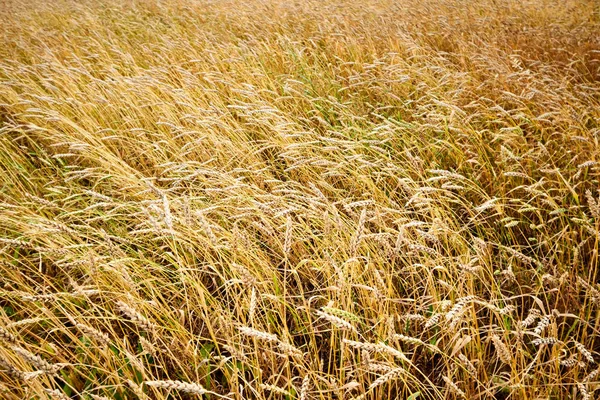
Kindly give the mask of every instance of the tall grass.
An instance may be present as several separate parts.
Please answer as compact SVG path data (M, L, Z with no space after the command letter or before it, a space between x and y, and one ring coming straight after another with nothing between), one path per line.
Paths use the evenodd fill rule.
M224 1L144 0L56 1L4 0L0 6L0 398L13 399L278 399L593 399L598 393L600 284L598 259L600 220L600 10L596 1L504 0L401 0L272 0Z

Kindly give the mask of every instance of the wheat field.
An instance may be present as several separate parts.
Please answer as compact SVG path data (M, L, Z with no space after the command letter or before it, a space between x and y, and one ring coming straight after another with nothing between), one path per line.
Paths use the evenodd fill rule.
M600 213L600 3L589 0L97 0L1 0L0 11L0 399L356 399L593 399L600 394L599 249Z

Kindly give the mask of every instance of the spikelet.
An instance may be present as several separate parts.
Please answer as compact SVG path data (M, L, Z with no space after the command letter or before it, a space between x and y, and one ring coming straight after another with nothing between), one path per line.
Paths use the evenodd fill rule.
M263 341L276 343L279 349L286 355L293 357L302 357L303 353L298 349L292 345L288 343L281 341L276 335L261 331L248 327L242 326L237 329L243 334L247 336L253 337Z
M592 397L584 383L578 382L577 385L577 387L582 396L582 400L592 400Z
M600 199L596 200L593 196L591 190L588 189L585 194L587 199L589 208L593 217L596 219L600 219Z
M596 304L600 304L600 291L590 284L583 279L582 277L578 276L577 279L578 283L584 287L589 293L590 294L592 303Z
M575 346L580 354L585 358L587 359L587 361L593 364L595 361L593 357L591 352L582 344L576 341L575 342Z
M27 294L22 294L21 297L22 300L28 302L33 302L31 303L39 302L44 304L48 304L52 303L57 300L57 295L55 294L35 294L31 295Z
M333 325L340 329L347 330L357 333L357 331L355 327L347 321L341 318L327 313L322 311L318 310L314 312L321 318L329 322Z
M223 349L227 351L231 354L231 357L235 358L242 361L246 361L248 360L246 356L243 352L232 346L230 346L226 344L225 344L221 346L223 347Z
M503 175L506 177L518 177L526 179L531 179L527 174L519 172L513 171L508 171L503 173Z
M586 364L586 363L583 362L578 360L576 356L572 356L567 359L562 360L560 361L560 365L569 368L571 368L577 365L581 368L585 368Z
M278 341L277 345L280 350L286 355L292 357L296 357L300 358L304 355L303 354L299 349L292 345L288 343L282 341Z
M257 280L247 268L242 265L234 263L232 263L231 266L241 277L242 282L243 281L244 285L248 285L252 286L256 285L257 281Z
M144 384L151 387L166 389L170 390L174 390L185 393L200 395L210 392L199 384L180 381L178 380L157 380L155 381L145 381Z
M366 370L369 368L369 365L372 361L370 353L368 350L362 350L360 356L360 363L362 367Z
M471 295L458 299L458 300L452 309L447 313L445 317L447 321L453 321L462 311L467 304L472 301L476 299L476 296L472 295Z
M26 241L17 239L12 239L0 237L0 243L3 243L7 245L24 248L24 249L37 250L38 248L32 244Z
M7 325L7 328L19 327L21 326L35 324L37 323L45 320L45 318L37 317L35 318L31 318L25 319L18 321L12 322Z
M197 215L200 222L202 228L208 237L210 241L213 246L217 246L218 244L218 240L211 226L211 225L205 216L203 212L197 212L196 215Z
M518 220L512 220L504 225L505 228L512 228L518 225L519 225L520 221Z
M354 208L356 208L360 207L364 209L366 207L374 204L374 200L360 200L362 201L357 201L343 205L344 209L349 212Z
M337 287L338 287L343 290L346 286L347 282L346 278L346 274L343 268L345 264L341 267L335 261L328 252L325 252L325 258L326 256L328 262L334 269L336 273L337 277L337 282L336 280Z
M467 263L466 264L462 263L459 264L459 268L465 272L473 275L477 275L481 270L483 268L479 265L477 265L477 264L479 260L477 258L473 258Z
M284 242L283 251L285 257L288 258L289 256L292 244L293 234L293 230L292 217L288 214L286 221L286 225Z
M376 284L377 282L377 289L376 294L383 295L387 292L387 286L379 270L375 268L373 268L373 272L375 279Z
M420 229L415 228L414 231L420 236L432 244L437 244L437 245L441 244L440 240L433 234L429 232L424 231Z
M7 361L4 358L0 357L0 371L1 371L13 379L21 380L25 381L27 379L28 374L18 369L11 364Z
M466 180L467 178L459 173L453 172L447 170L439 169L431 169L427 172L434 174L448 178L460 180Z
M423 323L427 321L427 318L422 315L418 314L403 314L405 315L401 315L400 318L407 321L413 321L421 323Z
M139 336L138 339L142 349L149 354L156 356L158 353L158 351L154 344L142 336Z
M133 392L139 400L147 400L151 398L144 392L144 391L141 385L137 384L137 383L129 379L125 381L129 387Z
M387 364L372 362L371 361L367 367L367 370L371 372L376 372L387 373L394 369L395 368Z
M540 315L540 311L536 308L532 308L529 312L527 317L524 320L520 321L519 325L524 328L527 328L533 324Z
M465 190L465 186L453 184L447 182L443 184L442 184L441 188L444 189L460 191Z
M376 345L379 352L386 353L396 358L398 358L405 361L410 362L406 356L400 351L382 342L381 342Z
M350 312L341 309L330 307L321 307L321 311L344 319L350 321L357 322L361 322L361 318L356 315Z
M388 354L394 357L401 359L405 361L409 361L404 354L400 351L382 342L375 344L371 343L361 342L350 340L345 338L341 340L345 344L351 347L372 352L378 352Z
M442 376L442 378L446 384L449 391L455 395L459 397L464 398L466 399L466 395L465 392L460 389L451 379L446 376Z
M110 338L107 334L96 329L90 326L80 323L76 323L75 326L84 334L89 337L93 339L97 342L104 347L107 347L110 343Z
M143 375L144 377L146 368L145 368L144 364L140 358L139 354L134 354L126 350L122 352L126 355L127 359L127 360L131 367L136 370Z
M95 289L85 289L84 286L79 285L75 280L69 279L70 283L73 288L72 294L76 296L86 297L90 297L99 294L99 290Z
M596 378L596 377L600 372L600 367L593 371L585 377L584 382L589 382Z
M511 354L508 348L504 342L496 335L492 335L492 337L491 337L495 347L497 356L502 362L506 364L510 364L511 362Z
M482 212L496 206L496 202L500 200L497 198L493 198L476 207L475 208L474 210L478 212Z
M427 344L421 340L420 339L400 334L395 334L391 337L393 337L393 339L397 340L414 345L419 346L427 346Z
M259 386L262 390L270 391L270 392L278 394L285 396L289 396L290 392L287 390L283 388L274 385L261 383Z
M11 346L12 350L25 360L35 367L38 370L43 371L45 374L52 375L58 374L56 373L66 366L66 364L52 364L43 359L39 356L32 353L18 346Z
M409 244L408 246L410 250L411 250L413 254L417 254L418 252L422 252L427 254L433 257L435 257L439 256L438 252L434 249L429 247L417 244Z
M357 251L361 241L363 237L365 222L366 224L366 220L367 210L365 206L361 212L358 223L356 231L351 241L349 250L351 257L356 257Z
M426 329L434 326L438 324L443 314L439 313L434 313L427 321L424 326Z
M0 328L0 343L3 343L11 345L16 345L17 343L17 337L9 332L9 331L1 327Z
M252 322L253 320L254 322L254 317L256 310L257 302L257 298L256 289L252 286L251 295L249 308L248 315L248 320Z
M544 274L542 277L542 282L546 285L551 286L549 287L554 287L558 286L559 282L559 281L554 275L548 274Z
M110 197L97 192L92 190L82 190L83 193L87 194L92 197L94 197L103 201L104 202L109 203L113 203L115 202L113 198Z
M587 161L586 161L578 165L577 166L578 169L586 168L588 167L592 167L598 164L598 162L591 160ZM586 196L589 191L591 195L591 192L588 188L588 191L586 191Z
M137 326L141 329L149 332L153 332L156 330L156 326L147 319L136 310L132 307L122 301L117 301L116 305L119 311L133 322Z
M451 300L445 300L438 302L438 306L439 312L444 313L448 311L454 304Z
M462 363L471 376L476 377L477 375L477 371L474 365L464 354L460 353L459 352L458 357L459 359Z
M500 246L500 248L501 248L514 257L519 260L525 265L538 264L535 260L530 257L527 256L518 251L506 246Z
M327 198L323 193L313 182L309 182L309 186L321 201L326 204L327 202L328 204L328 200Z
M552 315L546 315L541 318L533 332L537 335L541 335L544 330L551 324L552 319Z
M56 204L52 203L52 202L45 199L31 194L26 192L23 192L24 196L42 205L49 207L56 207Z
M308 400L308 394L310 390L310 379L308 375L303 378L303 381L300 390L300 400Z
M63 158L74 157L78 156L77 154L73 153L58 153L60 154L55 154L50 157L56 159Z
M260 340L271 342L279 342L277 335L257 330L250 327L242 326L237 329L243 334L250 337L254 337Z
M349 392L357 388L361 387L361 385L358 381L354 380L352 381L351 381L338 388L338 390L344 390L347 392Z
M387 337L388 339L392 339L393 337L396 333L396 324L395 326L396 317L393 315L386 317Z
M362 350L374 352L377 351L377 345L370 343L360 342L343 338L341 342L351 347Z
M398 378L406 372L402 367L398 367L394 369L393 369L377 379L369 386L369 390L372 390L377 387L382 385L391 380L397 379Z
M561 343L557 338L551 337L547 337L549 338L540 338L532 340L532 344L537 345L535 346L546 345L552 345L556 344Z
M165 194L161 194L163 207L164 219L165 224L170 231L174 230L173 229L173 220L172 216L169 202L168 198Z
M501 315L509 315L513 313L516 309L516 306L512 305L506 305L505 307L501 308L496 307L492 305L488 305L488 307L499 313Z

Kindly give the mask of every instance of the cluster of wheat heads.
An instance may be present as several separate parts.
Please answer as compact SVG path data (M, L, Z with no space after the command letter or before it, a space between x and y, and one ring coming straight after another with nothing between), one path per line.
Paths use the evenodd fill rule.
M591 399L598 395L599 308L600 152L600 17L594 1L320 0L179 1L131 0L75 1L1 0L0 6L0 398L13 399L461 399Z

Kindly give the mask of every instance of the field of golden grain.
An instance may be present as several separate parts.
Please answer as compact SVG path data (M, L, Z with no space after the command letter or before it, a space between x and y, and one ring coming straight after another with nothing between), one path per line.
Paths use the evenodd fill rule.
M600 2L589 0L53 0L0 0L0 399L283 399L292 400L483 399L528 400L595 399L600 393L600 263Z

